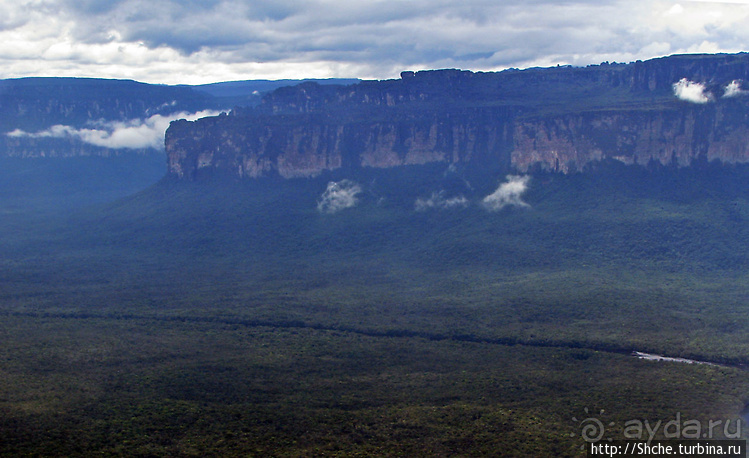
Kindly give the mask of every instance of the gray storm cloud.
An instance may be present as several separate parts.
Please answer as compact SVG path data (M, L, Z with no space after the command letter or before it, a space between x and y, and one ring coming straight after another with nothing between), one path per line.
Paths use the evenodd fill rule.
M357 195L363 192L361 188L356 182L345 179L338 182L329 182L326 189L323 193L318 201L317 206L318 211L322 213L331 214L336 213L344 209L354 207L358 204L358 200Z
M414 206L416 211L425 211L431 209L445 209L466 207L469 203L467 199L462 195L445 199L445 194L444 190L439 192L433 192L429 198L425 199L421 198L417 198Z
M164 134L171 121L178 119L194 120L199 118L218 115L219 111L205 110L194 113L179 112L167 116L161 115L154 115L144 119L135 119L127 121L97 121L89 123L89 127L79 128L63 125L56 125L39 132L28 132L18 129L5 134L10 137L23 138L76 138L84 142L97 146L113 149L141 149L146 148L163 149Z
M528 207L531 206L522 200L522 196L527 189L530 179L529 175L522 176L512 175L508 175L506 182L500 184L498 188L494 192L483 199L483 203L486 209L493 211L498 211L507 206Z
M499 2L484 0L414 0L383 3L371 1L355 2L341 0L265 1L242 2L227 0L145 2L141 0L39 0L18 2L0 1L0 77L45 76L70 76L123 77L154 83L195 84L252 78L348 77L389 78L406 69L451 68L492 71L510 67L552 66L556 64L588 65L608 61L626 62L677 53L738 52L749 39L749 7L724 2L698 2L590 0L510 0Z
M712 100L710 94L705 92L705 86L700 83L690 81L686 78L682 78L681 80L673 84L674 95L679 99L694 103L703 104Z

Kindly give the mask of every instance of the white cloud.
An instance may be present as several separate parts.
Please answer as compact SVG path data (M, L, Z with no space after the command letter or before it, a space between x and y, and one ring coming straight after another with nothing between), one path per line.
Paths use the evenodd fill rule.
M690 81L686 78L682 78L681 80L673 84L674 93L677 98L694 103L698 103L700 104L709 102L711 99L710 93L705 93L705 86L700 83Z
M741 81L735 80L725 86L723 97L735 97L747 94L749 91L741 89Z
M323 213L332 214L347 208L355 207L358 203L357 195L362 192L361 188L357 183L350 180L345 179L338 182L329 182L326 189L323 193L318 201L317 208L319 212Z
M125 148L136 149L150 148L163 149L164 143L164 134L171 121L182 118L192 120L208 116L217 116L219 112L208 110L195 113L181 112L166 116L162 115L154 115L146 119L137 119L126 121L99 121L90 123L90 127L80 129L64 125L56 125L42 131L31 133L17 129L5 135L12 137L43 138L58 138L73 137L90 144L111 149L121 149Z
M500 184L497 190L483 199L484 207L491 211L497 211L509 205L520 207L529 207L531 206L522 200L522 195L527 189L530 179L529 175L522 176L512 175L508 175L506 182Z
M429 209L445 209L466 207L469 203L467 199L462 195L445 199L443 190L439 192L433 192L428 199L418 198L415 202L415 211L425 211Z

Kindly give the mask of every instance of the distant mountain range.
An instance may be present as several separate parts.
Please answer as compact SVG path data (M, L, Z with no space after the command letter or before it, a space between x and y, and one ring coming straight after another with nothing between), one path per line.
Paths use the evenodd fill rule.
M358 79L331 78L327 79L305 79L297 80L293 79L271 80L252 80L223 82L191 86L185 86L197 90L206 93L215 98L217 103L222 107L227 108L250 106L254 106L259 104L265 94L281 87L293 86L304 83L315 83L321 85L348 85L355 84L362 81Z

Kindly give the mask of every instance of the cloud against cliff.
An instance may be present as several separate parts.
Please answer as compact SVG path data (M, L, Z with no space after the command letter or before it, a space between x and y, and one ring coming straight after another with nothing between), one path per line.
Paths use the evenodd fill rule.
M338 182L329 182L326 189L323 193L318 201L317 206L318 211L322 213L331 214L335 213L347 208L355 207L358 203L358 195L363 191L357 183L350 180L345 179Z
M208 110L195 113L181 112L166 116L162 115L154 115L145 119L137 119L126 121L100 121L89 123L90 127L82 128L76 128L64 125L56 125L42 131L31 133L18 129L5 134L10 137L21 138L61 138L72 137L93 145L113 149L142 149L146 148L163 149L164 145L164 134L171 121L178 119L184 119L193 120L208 116L217 116L219 112Z
M463 195L447 198L446 199L444 190L439 192L433 192L430 197L426 199L422 198L417 198L414 207L416 211L425 211L431 209L441 209L462 208L468 206L468 201Z
M725 86L724 91L723 97L728 98L746 95L749 91L741 89L741 82L737 80L732 81L732 82Z
M690 81L686 78L682 78L681 80L673 84L674 95L679 99L694 103L702 104L711 101L711 95L705 92L706 89L704 85L700 83Z
M508 175L506 182L500 184L496 191L482 199L485 208L491 211L498 211L507 206L528 207L531 206L522 200L522 196L527 189L530 179L529 175L522 176L512 175Z
M606 61L626 62L677 53L742 51L749 39L749 7L745 4L687 1L676 4L669 0L510 0L499 2L488 0L416 0L387 2L364 0L355 2L340 0L255 0L251 2L232 0L167 0L152 2L141 0L33 0L18 2L0 0L0 77L43 76L81 76L125 78L162 83L202 83L240 79L326 77L390 78L405 69L452 68L483 70L562 64L584 65Z

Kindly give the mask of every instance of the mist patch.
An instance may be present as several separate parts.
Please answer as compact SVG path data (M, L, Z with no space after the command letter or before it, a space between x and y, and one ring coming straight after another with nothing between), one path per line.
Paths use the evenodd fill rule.
M86 127L80 128L64 125L56 125L41 131L32 133L17 129L4 135L15 138L76 138L86 143L101 147L112 149L142 149L147 148L164 149L164 134L171 121L178 119L194 120L204 117L217 116L220 112L212 110L205 110L194 113L180 112L169 115L153 115L144 119L134 119L126 121L97 121L89 122Z
M734 80L724 87L724 93L722 97L727 98L735 97L744 95L749 93L749 91L741 89L741 82L738 80Z
M522 195L527 189L528 184L530 180L530 175L521 176L513 175L508 175L506 182L500 184L498 188L494 192L483 199L483 203L485 208L490 211L498 211L507 206L528 207L531 206L522 200Z
M326 189L323 193L318 201L317 206L318 211L322 213L331 214L336 213L344 209L355 207L358 203L358 199L357 195L361 193L362 189L356 182L346 179L336 182L329 182Z
M425 211L431 209L440 209L463 208L468 206L468 200L462 195L445 199L445 191L440 191L438 192L433 192L428 199L417 198L414 205L416 211Z

